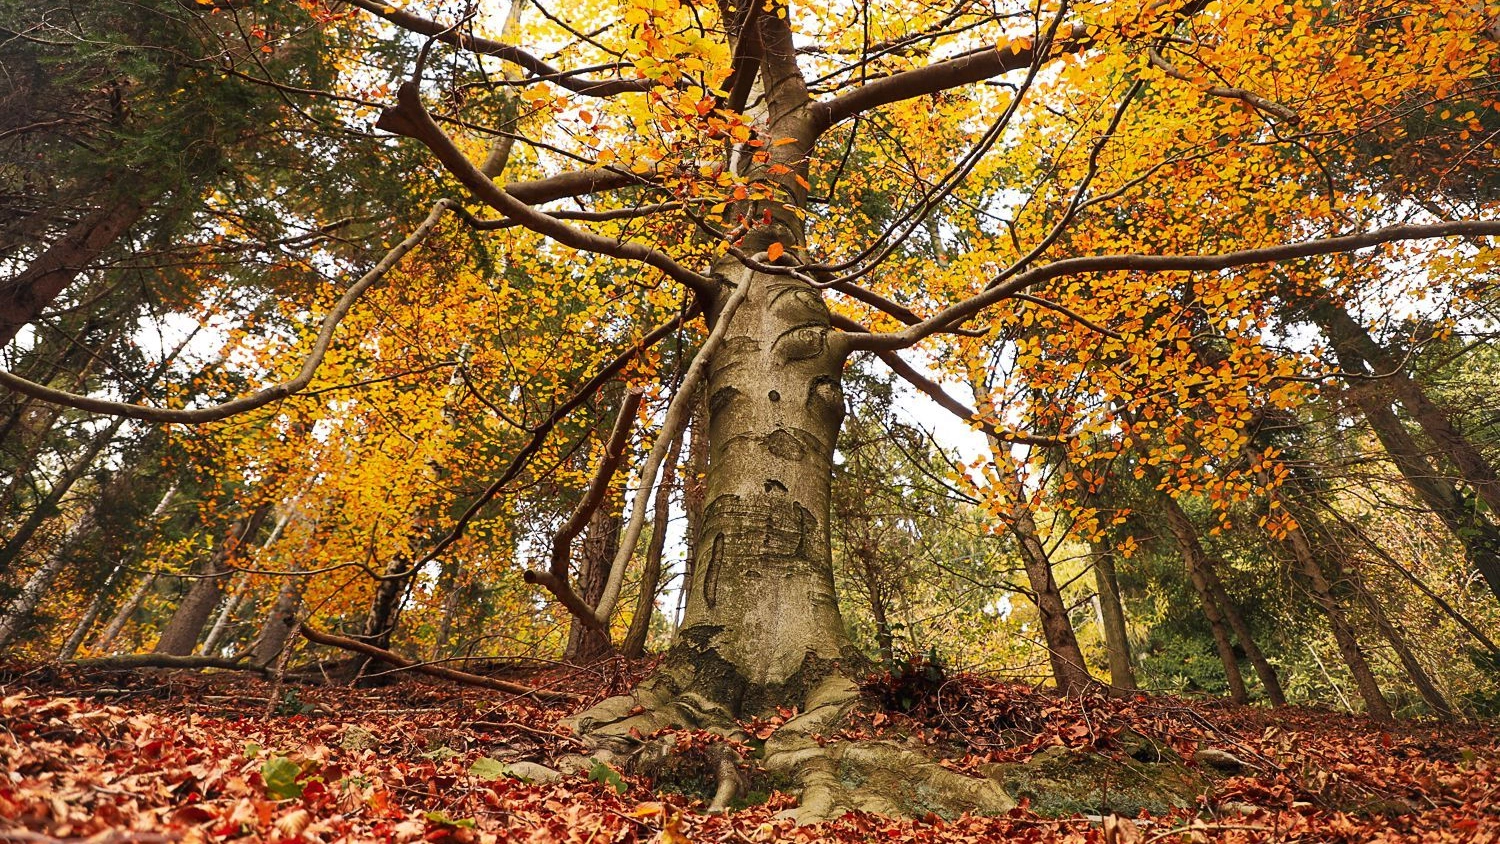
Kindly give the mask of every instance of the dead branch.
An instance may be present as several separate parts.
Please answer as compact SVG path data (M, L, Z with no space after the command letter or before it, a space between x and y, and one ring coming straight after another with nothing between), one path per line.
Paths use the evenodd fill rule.
M91 670L120 671L144 668L187 669L215 669L247 671L264 674L265 668L247 662L245 656L233 657L189 656L158 654L125 654L116 656L83 659L62 663L68 666Z
M317 630L304 623L300 628L300 634L313 643L344 649L380 660L398 668L408 669L457 683L502 691L518 695L531 696L543 700L575 703L580 701L579 696L564 692L540 689L429 664L421 664L384 649L350 638Z

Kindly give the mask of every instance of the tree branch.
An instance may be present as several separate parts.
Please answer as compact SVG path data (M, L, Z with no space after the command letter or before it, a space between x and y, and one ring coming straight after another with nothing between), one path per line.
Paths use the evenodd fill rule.
M512 45L466 34L444 24L403 11L379 0L342 0L349 4L365 10L403 29L430 37L461 49L495 57L520 66L532 75L531 81L549 82L577 94L595 97L610 97L621 93L642 92L649 90L657 84L651 79L619 79L599 80L580 78L576 72L563 71Z
M302 636L312 642L351 651L382 661L398 668L408 669L454 682L526 696L532 696L542 700L576 703L581 699L577 696L566 692L537 689L518 684L435 665L415 662L390 651L350 638L316 630L304 622L299 629Z
M446 169L478 198L508 217L517 219L522 226L548 237L568 247L647 264L688 287L701 296L712 296L714 289L711 279L681 266L661 251L643 244L606 237L573 227L521 201L496 184L468 158L436 123L421 103L418 85L406 81L398 90L398 105L383 112L377 123L377 128L414 138L429 147Z
M1033 45L1016 40L875 80L835 98L815 104L820 128L830 127L852 116L884 105L981 81L1003 73L1028 67L1035 63L1062 53L1081 51L1092 43L1083 24L1075 24L1066 38L1057 42L1047 56L1037 57Z
M349 288L324 318L312 349L305 356L298 374L292 379L272 385L250 395L208 407L192 409L173 409L100 399L55 389L27 380L7 371L0 370L0 383L14 391L44 401L102 414L163 423L200 423L214 421L249 411L301 392L313 379L330 345L338 325L367 290L382 280L401 259L427 237L446 211L456 205L452 200L442 199L435 203L427 216L408 237L387 252L381 260Z
M571 587L568 570L573 540L584 528L606 498L612 481L623 458L643 396L639 390L630 390L626 394L616 419L602 459L583 497L553 539L548 569L544 572L529 570L522 575L526 582L545 586L582 622L595 629L601 628L592 608Z
M1070 275L1127 271L1148 272L1214 272L1252 264L1270 263L1346 252L1399 241L1436 239L1450 237L1500 236L1500 221L1447 221L1433 224L1391 226L1353 235L1318 239L1210 255L1165 255L1115 254L1064 259L1018 274L1006 282L955 304L922 322L899 332L865 335L851 334L848 339L851 348L857 350L888 350L908 347L925 338L969 319L991 306L1039 283Z

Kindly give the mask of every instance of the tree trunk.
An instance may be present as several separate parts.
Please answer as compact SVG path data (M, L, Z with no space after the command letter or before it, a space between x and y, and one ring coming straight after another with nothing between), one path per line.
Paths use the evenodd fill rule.
M250 660L254 665L267 666L272 665L290 641L296 624L296 615L301 603L302 577L284 577L276 599L263 625L252 650Z
M1413 653L1404 637L1384 611L1377 598L1366 589L1361 579L1356 575L1350 582L1384 637L1394 650L1413 685L1434 713L1445 718L1453 718L1456 713Z
M655 611L670 514L671 494L675 481L683 438L680 434L673 443L666 458L654 500L652 534L648 547L635 612L621 648L622 656L636 660L644 655L650 624Z
M44 595L64 566L73 547L81 526L76 524L70 531L68 536L59 540L41 566L31 575L0 618L0 652L4 649L21 629L25 621L29 619Z
M882 663L888 671L896 671L896 660L894 648L894 635L889 621L885 598L878 578L873 570L873 552L866 559L866 583L872 618L875 624L875 632L878 651Z
M186 656L192 654L200 636L221 596L221 583L230 570L229 566L238 548L250 540L259 529L269 511L269 505L260 505L247 517L236 522L212 553L202 572L202 576L194 579L187 593L163 630L153 651L159 654Z
M377 582L370 609L361 635L353 638L387 651L399 621L401 602L411 581L413 572L407 572L412 563L404 554L397 554L388 564L385 573L386 577ZM342 673L342 680L351 683L359 683L372 659L369 655L360 653L353 656L350 663ZM405 576L395 577L402 572L406 572Z
M1007 516L1008 526L1017 540L1033 599L1037 607L1053 674L1059 693L1066 696L1081 694L1093 685L1094 681L1088 670L1052 570L1049 555L1039 537L1034 518L1014 466L1000 465L1000 470L1008 481L1014 481L1010 491L1013 502L1011 511Z
M1393 721L1392 710L1380 690L1379 685L1364 656L1353 630L1342 611L1301 527L1295 527L1288 533L1287 542L1302 572L1307 579L1315 599L1328 617L1341 655L1355 680L1357 688L1370 716L1380 721Z
M731 318L725 340L714 361L708 381L708 466L704 510L683 624L662 671L680 688L689 688L740 717L798 700L842 661L847 669L863 662L847 642L834 589L829 524L833 448L845 413L841 377L845 351L829 341L829 313L818 291L794 277L754 273L736 266L721 266L724 274L749 287L747 297Z
M60 662L72 660L108 602L111 593L126 569L123 562L114 567L104 583L100 586L86 611L60 649L57 657Z
M1248 693L1221 612L1206 575L1206 558L1193 525L1176 501L1164 493L1158 498L1184 563L1191 582L1198 596L1206 619L1209 623L1217 652L1224 670L1232 701L1238 704L1248 703Z
M693 581L693 568L697 555L697 540L701 533L706 490L706 478L708 465L707 412L706 391L696 402L695 413L690 423L688 455L683 481L683 502L686 525L684 574L679 591L678 606L673 618L674 631L684 616L687 598L690 591L688 585Z
M0 550L0 576L4 575L20 557L23 550L49 516L55 514L66 493L83 477L106 446L111 442L126 420L119 416L108 426L93 435L84 453L69 465L45 496L32 510L16 531Z
M202 654L211 656L227 634L231 618L238 613L249 595L249 577L242 574L238 578L229 595L221 604L220 609L201 646Z
M81 220L17 276L0 286L0 347L8 344L26 324L31 322L82 272L95 262L104 251L142 217L150 200L137 196L126 196L98 209Z
M1205 555L1202 559L1203 572L1208 585L1221 609L1225 619L1235 634L1263 685L1269 699L1274 706L1284 706L1287 702L1277 674L1258 646L1249 627L1235 603L1225 589L1217 573L1215 561Z
M138 587L120 607L94 645L94 650L101 653L108 653L108 650L146 598L158 575L154 573L144 576Z
M1496 513L1500 511L1492 501L1494 470L1450 423L1445 414L1427 399L1424 392L1343 308L1324 302L1311 309L1315 319L1331 341L1341 367L1350 372L1363 372L1372 367L1385 377L1375 385L1349 380L1349 393L1404 479L1464 547L1468 558L1500 600L1500 528L1464 501L1464 496L1451 482L1439 476L1421 448L1391 408L1389 401L1376 393L1389 382L1392 390L1415 417L1420 407L1419 425L1460 470L1464 478Z
M1123 604L1120 595L1113 553L1101 543L1095 543L1093 549L1094 555L1093 568L1108 659L1112 688L1129 691L1139 688L1134 674Z
M620 496L616 495L605 501L591 516L581 543L580 567L574 588L589 606L597 606L607 584L612 564L618 550L622 520L620 510ZM602 629L592 629L574 617L570 621L569 636L563 657L565 661L581 665L591 664L614 652L607 625Z
M1407 372L1402 362L1393 356L1341 307L1326 302L1314 307L1315 315L1335 346L1343 346L1369 363L1389 386L1392 392L1418 423L1426 434L1459 471L1462 478L1488 506L1491 512L1500 513L1500 475L1484 456L1453 423L1447 412L1429 399L1424 389Z

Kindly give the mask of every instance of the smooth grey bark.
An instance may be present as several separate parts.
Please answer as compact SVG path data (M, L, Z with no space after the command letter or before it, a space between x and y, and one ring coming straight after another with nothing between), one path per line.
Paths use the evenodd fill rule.
M122 604L94 645L94 650L106 653L134 614L145 600L157 578L158 574L152 573L142 578L138 586Z
M270 509L269 505L259 505L252 513L236 522L219 542L200 572L202 576L196 577L162 632L154 649L154 653L181 656L191 655L221 596L222 584L230 570L229 566L238 550L248 542L260 528Z
M93 626L97 621L125 570L124 563L118 563L111 571L104 584L100 586L85 612L59 650L57 658L60 661L72 660Z
M677 478L677 469L684 437L680 434L674 441L666 458L655 495L651 538L648 544L634 613L620 650L623 656L633 659L643 657L652 618L655 612L670 514L671 494Z
M1113 553L1101 543L1093 543L1093 567L1112 686L1117 689L1129 691L1138 689L1134 672L1123 604L1120 595Z
M725 341L712 364L708 386L708 466L704 511L684 620L664 671L680 684L743 715L795 699L831 672L841 659L852 665L859 661L846 640L834 590L829 525L833 449L845 413L841 377L846 352L830 341L829 312L818 290L792 276L768 275L725 264L719 270L735 283L749 285L745 301L732 316Z

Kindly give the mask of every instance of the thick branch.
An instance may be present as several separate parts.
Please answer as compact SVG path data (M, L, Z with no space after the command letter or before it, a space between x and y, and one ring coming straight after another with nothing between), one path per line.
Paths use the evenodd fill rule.
M446 169L478 198L506 216L517 219L521 225L569 247L599 254L645 263L688 287L701 296L710 296L714 292L711 280L678 264L661 251L641 244L602 236L577 228L534 208L513 196L490 179L468 158L436 123L421 103L418 85L407 81L398 90L398 106L383 112L377 124L379 128L416 139L429 147Z
M1093 273L1132 271L1141 272L1214 272L1252 264L1269 263L1347 252L1393 242L1458 237L1500 236L1500 221L1448 221L1436 224L1391 226L1359 234L1311 240L1218 254L1202 255L1159 255L1121 254L1080 257L1060 260L1014 276L1008 281L953 305L921 323L899 332L868 335L850 334L847 341L854 350L888 350L908 347L927 337L970 319L985 309L1034 285L1065 276Z
M339 648L357 653L382 661L398 668L408 669L454 682L547 700L574 703L579 701L578 696L567 693L533 688L518 684L429 664L418 663L400 656L390 651L350 638L316 630L304 623L299 629L302 636L313 643Z
M1082 50L1090 43L1085 25L1076 24L1066 38L1054 44L1047 57L1037 57L1034 45L1024 45L1019 40L986 48L950 59L875 80L844 94L816 105L820 126L826 128L852 116L888 104L977 82L1011 71L1029 67L1034 63L1054 55Z
M184 669L196 670L204 669L241 670L265 674L265 668L246 661L245 656L233 657L189 656L147 653L149 654L128 654L72 661L64 664L82 669L112 671L145 668Z
M535 77L534 81L546 81L578 94L596 97L607 97L622 93L649 91L656 83L650 79L620 79L598 80L582 78L575 73L561 70L514 46L464 33L453 27L400 10L382 0L343 0L348 3L372 13L403 29L433 38L460 49L491 56L517 64Z
M558 423L592 397L605 383L614 378L635 358L669 335L699 311L696 305L649 332L640 341L622 352L599 370L533 430L531 439L512 459L505 470L461 515L450 532L412 568L419 568L434 559L462 536L467 526L489 502L512 480L518 476Z

